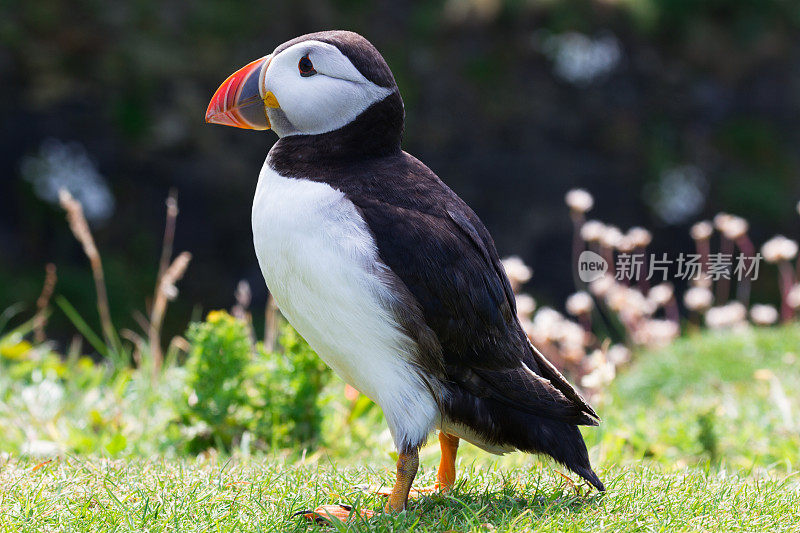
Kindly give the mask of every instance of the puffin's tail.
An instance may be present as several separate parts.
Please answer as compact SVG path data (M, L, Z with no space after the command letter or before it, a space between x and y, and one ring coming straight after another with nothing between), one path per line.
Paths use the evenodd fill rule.
M538 445L540 451L544 451L556 460L587 481L599 491L605 492L604 485L593 470L591 466L586 446L578 427L572 424L545 419L540 419L538 427L534 426L529 434Z
M605 488L604 485L593 470L589 467L587 468L579 468L573 469L576 473L596 488L599 492L605 492Z
M525 452L548 455L584 479L600 491L605 491L604 485L592 469L585 443L577 425L573 423L533 414L529 412L513 408L493 398L479 397L458 386L450 386L443 410L448 420L471 428L484 442L512 447Z

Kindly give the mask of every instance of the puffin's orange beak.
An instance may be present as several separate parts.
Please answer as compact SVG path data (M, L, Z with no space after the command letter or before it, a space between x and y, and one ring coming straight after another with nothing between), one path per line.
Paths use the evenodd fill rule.
M275 96L270 92L264 92L264 78L272 56L268 55L248 64L231 75L224 81L214 94L207 109L205 117L206 122L231 126L247 129L262 130L270 129L270 122L266 112L266 107L279 107Z

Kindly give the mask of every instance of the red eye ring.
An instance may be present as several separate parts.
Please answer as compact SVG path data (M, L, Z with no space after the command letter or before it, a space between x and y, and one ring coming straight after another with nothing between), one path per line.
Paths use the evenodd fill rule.
M318 72L314 68L312 61L310 59L308 53L305 56L301 58L298 64L298 68L301 76L306 77L312 76Z

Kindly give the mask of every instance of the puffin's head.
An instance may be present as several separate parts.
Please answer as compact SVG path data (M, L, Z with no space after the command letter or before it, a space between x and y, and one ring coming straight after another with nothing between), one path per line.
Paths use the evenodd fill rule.
M374 46L362 36L349 31L325 31L301 36L278 46L273 53L250 63L227 78L213 96L206 113L206 122L259 130L273 129L280 137L292 135L314 135L337 130L352 122L367 109L398 91L394 78L386 62ZM400 126L402 129L402 102L397 94L400 115Z

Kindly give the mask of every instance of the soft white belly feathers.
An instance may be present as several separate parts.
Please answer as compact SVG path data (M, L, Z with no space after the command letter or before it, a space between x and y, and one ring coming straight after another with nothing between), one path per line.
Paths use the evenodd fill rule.
M267 160L260 175L253 206L252 221L256 254L267 285L283 314L324 361L344 380L372 399L382 407L398 449L422 442L439 421L438 407L411 362L413 342L402 331L388 306L394 296L379 275L387 267L379 259L375 242L359 212L343 193L324 183L283 177L270 168Z

